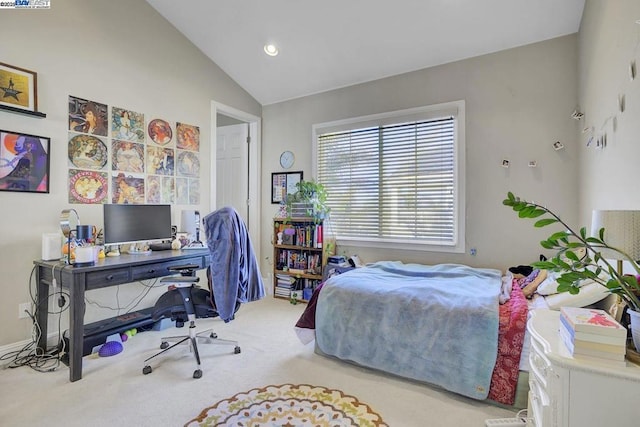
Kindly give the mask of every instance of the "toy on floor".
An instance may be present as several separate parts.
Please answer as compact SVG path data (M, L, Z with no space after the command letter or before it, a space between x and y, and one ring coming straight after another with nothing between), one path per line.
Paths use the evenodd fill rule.
M107 357L112 356L118 354L123 351L123 346L121 342L117 341L108 341L99 349L98 354L101 357Z

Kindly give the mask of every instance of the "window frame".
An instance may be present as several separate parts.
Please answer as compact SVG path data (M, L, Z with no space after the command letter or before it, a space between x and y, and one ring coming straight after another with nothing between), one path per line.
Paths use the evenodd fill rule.
M441 245L413 240L376 238L374 239L337 236L337 243L352 246L363 246L388 249L396 249L453 253L465 253L465 243L466 201L465 190L465 155L466 151L465 122L465 100L459 100L450 102L363 116L316 124L312 124L312 176L317 178L318 166L318 135L330 132L349 130L370 126L377 126L397 123L408 120L436 119L446 116L455 116L454 167L454 189L456 187L454 215L454 237L452 245Z

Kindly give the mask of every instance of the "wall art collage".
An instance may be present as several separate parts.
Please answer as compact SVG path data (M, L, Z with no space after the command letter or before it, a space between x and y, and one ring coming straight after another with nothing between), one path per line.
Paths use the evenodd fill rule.
M200 130L198 126L177 122L170 122L161 118L148 118L142 113L76 97L69 95L68 173L69 203L82 204L126 203L137 204L200 204Z

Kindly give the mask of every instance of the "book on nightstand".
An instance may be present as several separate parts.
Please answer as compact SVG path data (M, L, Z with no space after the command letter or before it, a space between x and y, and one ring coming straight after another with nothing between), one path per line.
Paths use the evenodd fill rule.
M561 324L559 330L560 337L563 342L572 356L585 356L619 361L623 362L625 360L626 350L626 346L612 345L591 342L579 340L573 340L569 332L563 324Z
M570 332L583 334L584 340L596 340L599 335L617 338L614 344L619 342L625 345L627 334L627 330L611 316L605 310L570 307L561 307L561 314L560 318ZM593 339L585 339L590 336Z
M559 331L560 337L572 356L594 358L603 361L625 363L627 330L603 310L566 307L561 307Z

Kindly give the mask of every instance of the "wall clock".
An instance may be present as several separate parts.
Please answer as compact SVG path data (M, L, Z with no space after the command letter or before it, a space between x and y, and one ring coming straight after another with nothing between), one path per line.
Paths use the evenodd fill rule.
M295 159L293 152L289 151L285 151L281 153L280 158L280 164L284 169L288 169L292 167L294 163Z

